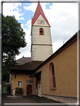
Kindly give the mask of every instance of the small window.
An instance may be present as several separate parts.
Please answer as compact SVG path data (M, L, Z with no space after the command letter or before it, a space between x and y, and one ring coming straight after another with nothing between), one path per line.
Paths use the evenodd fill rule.
M18 86L22 86L22 81L18 81Z
M42 34L43 36L43 28L40 28L39 32L41 36Z

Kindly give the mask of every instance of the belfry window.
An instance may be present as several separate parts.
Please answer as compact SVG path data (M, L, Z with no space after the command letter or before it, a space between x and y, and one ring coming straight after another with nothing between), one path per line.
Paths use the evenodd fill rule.
M40 28L39 33L41 35L43 35L43 28Z

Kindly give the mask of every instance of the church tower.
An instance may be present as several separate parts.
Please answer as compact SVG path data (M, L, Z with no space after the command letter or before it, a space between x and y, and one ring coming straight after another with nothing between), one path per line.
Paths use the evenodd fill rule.
M45 16L44 12L43 11L39 2L38 3L33 19L32 17L31 30L31 56L32 60L39 61L43 61L49 57L51 54L52 56L52 45L51 36L50 25L46 17Z

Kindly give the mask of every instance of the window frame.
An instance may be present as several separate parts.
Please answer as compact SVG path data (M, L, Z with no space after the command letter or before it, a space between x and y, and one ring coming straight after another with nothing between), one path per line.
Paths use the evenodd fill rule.
M41 28L39 30L39 35L44 35L44 30L45 29ZM42 33L41 31L42 29Z
M55 75L56 77L55 73L55 69L54 71L54 75L53 76L52 68L53 66L53 70L54 69L54 65L53 62L50 62L49 67L49 87L51 91L52 89L52 91L57 89L56 84L56 78ZM53 83L53 81L54 81L54 82Z
M17 84L20 88L22 85L22 81L18 81ZM21 86L19 86L19 82L21 82Z
M54 70L54 65L52 63L52 72L53 84L54 89L56 87L55 76L55 72L53 72Z

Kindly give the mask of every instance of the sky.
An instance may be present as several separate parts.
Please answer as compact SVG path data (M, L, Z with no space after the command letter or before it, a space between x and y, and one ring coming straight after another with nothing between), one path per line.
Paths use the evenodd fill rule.
M55 3L51 2L49 3L45 2L47 3L40 3L46 17L47 17L49 24L50 22L51 29L50 27L51 31L52 45L53 53L60 48L63 44L64 41L64 43L68 40L78 31L78 4L76 3ZM3 3L3 15L5 16L10 15L8 16L12 16L14 15L16 19L20 24L21 22L21 25L23 29L26 34L25 37L27 44L27 46L23 48L20 49L20 53L17 57L16 55L16 59L22 58L23 56L26 57L31 57L31 51L30 53L31 45L31 35L30 37L31 31L31 20L34 15L37 5L37 1L36 3L30 2L24 3L26 2L22 3L24 2L17 3L13 2L15 3Z

